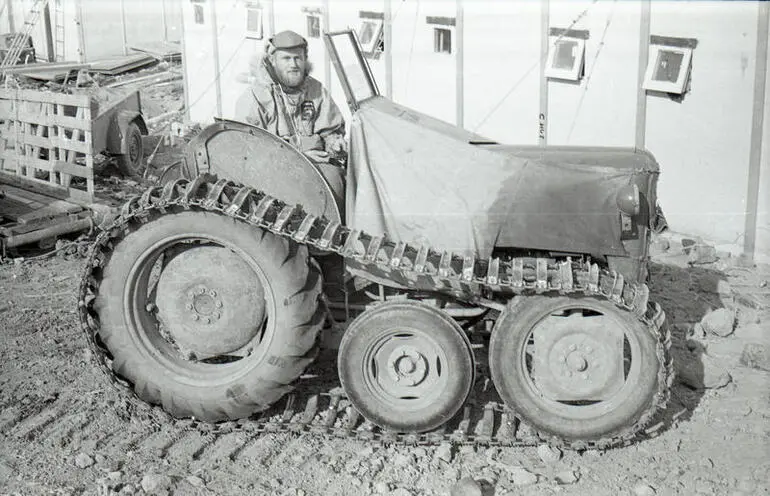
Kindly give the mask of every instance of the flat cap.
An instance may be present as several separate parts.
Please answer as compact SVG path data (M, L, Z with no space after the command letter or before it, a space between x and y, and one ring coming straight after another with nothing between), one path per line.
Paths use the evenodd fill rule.
M305 38L295 32L290 30L286 30L276 34L270 40L270 44L276 49L304 48L307 47L307 42Z

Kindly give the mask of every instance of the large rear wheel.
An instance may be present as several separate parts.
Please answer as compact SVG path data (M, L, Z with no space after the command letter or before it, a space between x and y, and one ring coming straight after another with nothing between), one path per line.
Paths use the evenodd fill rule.
M661 405L659 392L667 387L664 367L665 353L657 336L631 312L620 309L610 302L589 297L579 298L535 296L516 299L496 322L490 341L490 367L496 388L506 403L517 414L542 432L562 439L612 444L614 439L631 436L646 425Z
M290 385L315 357L322 317L318 302L322 281L317 266L309 260L306 248L231 218L212 212L188 211L160 216L125 236L115 247L106 264L94 305L100 320L98 336L113 358L112 367L115 373L131 383L138 396L178 417L194 417L208 421L242 418L266 408L291 389Z

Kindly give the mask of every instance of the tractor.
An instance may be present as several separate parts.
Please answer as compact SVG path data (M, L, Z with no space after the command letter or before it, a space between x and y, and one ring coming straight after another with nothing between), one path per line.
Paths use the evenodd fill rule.
M297 381L316 356L333 308L358 309L344 327L337 355L337 378L346 399L366 421L387 433L433 433L460 414L479 378L479 352L505 409L543 438L571 447L612 447L638 439L665 408L673 375L664 311L648 297L648 247L659 216L655 206L659 167L650 152L628 148L503 145L392 102L381 95L352 30L323 35L352 114L346 170L310 161L289 142L245 123L218 119L187 144L183 177L152 188L125 203L119 217L99 234L89 255L80 290L80 319L107 372L125 383L141 401L158 406L174 417L221 423L246 418L270 408L297 385ZM345 191L330 177L345 170ZM470 336L480 335L483 348L471 344Z

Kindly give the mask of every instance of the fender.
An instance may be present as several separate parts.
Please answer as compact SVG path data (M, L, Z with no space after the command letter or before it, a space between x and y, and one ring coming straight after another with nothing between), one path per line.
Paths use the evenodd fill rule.
M143 135L148 135L148 129L141 112L134 110L129 110L125 109L115 112L110 121L109 130L107 134L106 147L106 151L112 154L124 154L128 152L125 148L124 136L130 123L135 121Z
M258 127L240 122L225 120L218 120L202 130L187 146L184 159L184 177L193 178L201 173L208 172L266 193L288 203L301 204L305 211L316 216L324 216L331 221L342 222L341 208L329 183L319 168L297 149L282 139Z

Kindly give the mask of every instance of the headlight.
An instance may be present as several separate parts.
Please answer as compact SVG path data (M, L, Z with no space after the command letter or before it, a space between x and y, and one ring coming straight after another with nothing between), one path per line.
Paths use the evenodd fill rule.
M637 216L640 212L640 203L641 205L639 190L638 186L635 184L629 184L619 189L616 195L616 204L620 211L629 216Z

